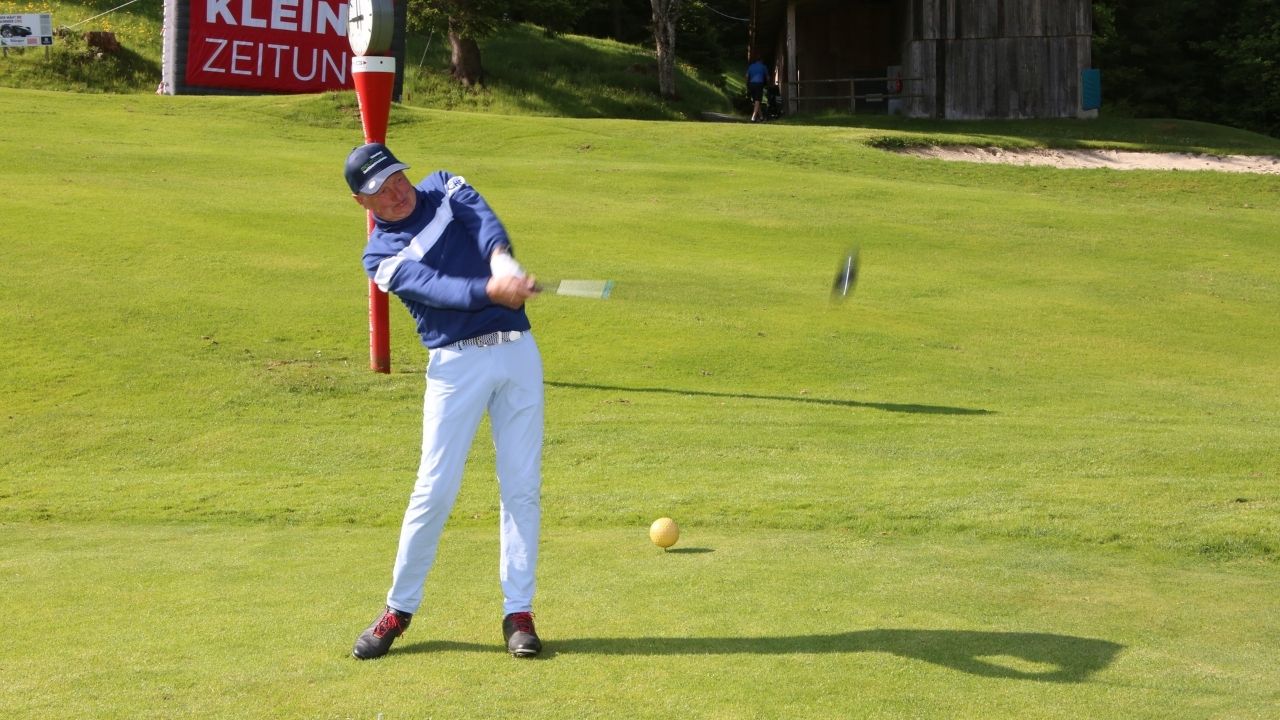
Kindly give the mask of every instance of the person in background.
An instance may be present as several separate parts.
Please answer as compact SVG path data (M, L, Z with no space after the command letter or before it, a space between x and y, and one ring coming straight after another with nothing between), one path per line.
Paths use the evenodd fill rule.
M763 95L768 77L768 68L757 56L747 68L746 76L748 95L753 105L753 110L750 122L759 122L763 120L762 103Z

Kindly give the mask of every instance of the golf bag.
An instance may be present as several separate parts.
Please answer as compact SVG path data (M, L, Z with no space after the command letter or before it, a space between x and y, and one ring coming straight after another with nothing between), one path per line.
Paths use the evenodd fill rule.
M777 119L783 116L784 112L779 89L777 85L770 83L765 90L765 101L763 110L765 118L770 120Z

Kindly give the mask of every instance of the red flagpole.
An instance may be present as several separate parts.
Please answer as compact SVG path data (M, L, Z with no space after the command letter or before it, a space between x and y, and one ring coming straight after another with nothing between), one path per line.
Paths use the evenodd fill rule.
M352 69L361 116L365 142L385 142L391 101L395 77L395 58L382 56L355 56L352 60ZM388 296L370 279L368 302L370 357L370 369L376 372L390 373L390 338L388 318ZM367 218L367 235L374 229L374 220L371 211Z

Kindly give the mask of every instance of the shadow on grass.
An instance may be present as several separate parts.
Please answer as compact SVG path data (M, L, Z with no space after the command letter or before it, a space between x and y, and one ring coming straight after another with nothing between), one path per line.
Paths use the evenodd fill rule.
M922 661L984 677L1066 683L1084 682L1093 674L1107 667L1125 646L1108 641L1055 634L945 630L877 629L822 635L763 637L686 638L674 637L604 638L544 638L546 649L542 659L553 659L557 654L649 655L806 654L882 652ZM499 645L444 641L432 641L403 646L399 653L447 652L502 652Z
M545 381L546 386L565 389L592 390L639 393L653 393L758 400L783 401L845 407L876 409L889 412L931 414L968 415L993 415L993 410L916 404L876 403L851 400L844 400L744 393L729 393L706 391L648 387L628 387L549 381Z

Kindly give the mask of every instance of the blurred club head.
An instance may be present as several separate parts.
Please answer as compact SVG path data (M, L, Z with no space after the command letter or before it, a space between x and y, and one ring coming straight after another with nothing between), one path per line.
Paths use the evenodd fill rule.
M831 292L832 301L837 303L841 302L853 293L857 281L859 268L859 251L857 247L853 247L842 257L836 273Z

